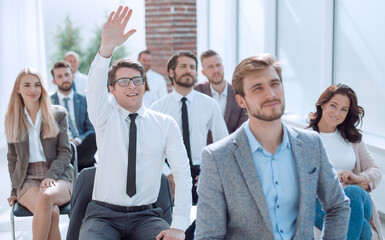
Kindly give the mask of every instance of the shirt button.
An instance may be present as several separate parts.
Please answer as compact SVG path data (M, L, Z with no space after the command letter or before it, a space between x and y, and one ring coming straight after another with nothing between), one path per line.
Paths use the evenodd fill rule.
M277 208L281 207L279 206L281 205L277 205Z
M280 230L281 233L283 233L283 230Z
M275 184L278 185L278 181L275 181Z

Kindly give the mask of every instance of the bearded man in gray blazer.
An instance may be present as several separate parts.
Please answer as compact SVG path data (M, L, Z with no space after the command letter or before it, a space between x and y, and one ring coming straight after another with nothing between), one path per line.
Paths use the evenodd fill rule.
M315 202L318 197L326 214L322 239L346 239L350 213L349 200L344 194L335 171L329 161L321 139L316 133L293 128L282 123L281 118L285 108L284 92L280 66L271 54L262 54L243 60L235 69L232 83L238 104L248 112L249 120L230 136L203 149L202 168L198 188L199 200L197 210L197 218L196 239L314 239Z

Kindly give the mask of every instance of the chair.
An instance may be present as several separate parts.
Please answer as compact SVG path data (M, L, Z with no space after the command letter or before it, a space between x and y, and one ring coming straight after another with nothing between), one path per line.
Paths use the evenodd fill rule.
M15 240L15 231L14 216L19 217L26 217L33 216L33 214L26 208L20 204L16 201L15 202L12 207L10 216L12 228L12 236L13 240ZM74 181L75 183L78 173L78 166L77 151L76 146L74 143L70 142L72 154L72 157L71 162L74 166ZM70 215L70 212L71 202L69 202L64 205L60 207L59 207L61 216L62 215L66 215L64 214Z
M14 220L14 216L19 217L26 217L33 216L33 214L27 209L23 206L17 202L16 201L12 207L11 215L12 231L12 239L15 240L15 231ZM68 203L60 207L59 207L61 216L62 215L65 214L68 214L69 216L70 210L70 202L68 202Z
M89 167L91 168L86 168L81 171L76 182L73 193L71 197L71 208L70 221L67 234L67 240L77 240L79 237L79 233L83 218L84 218L86 210L88 203L92 200L92 196L96 167ZM157 207L163 208L163 219L167 221L170 225L172 218L173 202L172 198L171 187L168 178L164 175L162 175L160 189L157 202L155 203Z
M72 153L71 164L73 165L74 169L74 181L75 183L78 175L78 160L77 149L76 145L72 142L70 140L71 149Z

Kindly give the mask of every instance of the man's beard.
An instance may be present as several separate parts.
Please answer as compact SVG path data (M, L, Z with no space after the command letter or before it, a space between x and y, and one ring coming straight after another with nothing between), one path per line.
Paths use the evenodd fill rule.
M64 84L60 85L58 85L58 88L62 91L66 92L70 91L73 87L73 82L71 83L69 83L68 87L63 87Z
M278 119L280 119L284 112L285 107L285 103L283 100L283 102L278 99L276 99L272 100L266 101L261 104L261 108L262 110L262 106L266 104L267 103L274 101L278 101L281 103L281 107L280 112L276 112L269 115L265 114L260 110L253 111L252 112L249 104L245 99L248 114L249 114L258 119L264 121L274 121Z
M196 77L195 77L190 74L184 74L181 76L179 77L174 71L174 76L175 84L176 84L183 87L189 88L193 86L194 86L197 81ZM189 82L183 81L182 82L182 78L186 76L188 76L193 80L191 81L187 81Z
M214 78L208 79L211 84L217 85L221 84L224 80L224 77L221 73L221 78L218 80L214 80Z

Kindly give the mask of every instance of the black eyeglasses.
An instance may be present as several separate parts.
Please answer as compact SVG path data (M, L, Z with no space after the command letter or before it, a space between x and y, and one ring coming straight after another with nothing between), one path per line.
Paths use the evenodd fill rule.
M139 86L143 84L144 80L142 76L136 76L131 78L123 77L125 78L120 78L114 81L113 84L114 86L115 82L118 82L119 84L119 86L124 87L128 86L130 83L131 80L135 86Z

